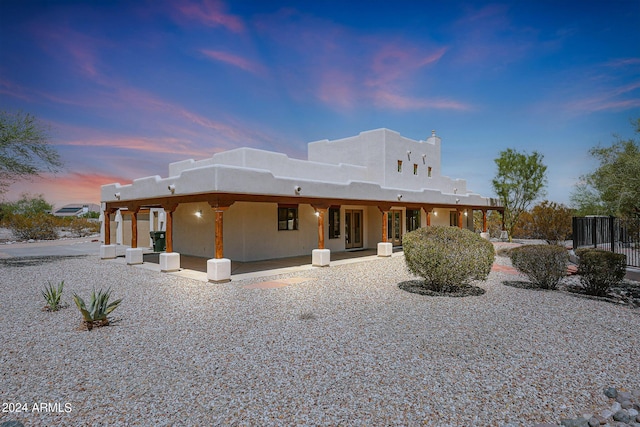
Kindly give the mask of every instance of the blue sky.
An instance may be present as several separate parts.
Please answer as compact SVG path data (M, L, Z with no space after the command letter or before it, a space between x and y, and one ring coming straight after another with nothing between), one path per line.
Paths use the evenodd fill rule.
M0 110L31 112L51 127L52 140L67 165L64 172L28 183L14 184L5 199L16 199L21 192L42 193L58 207L69 202L98 202L100 185L152 175L166 176L168 163L189 158L200 159L221 151L244 146L287 153L294 158L305 158L307 142L357 135L361 131L385 127L413 139L425 139L434 128L443 140L442 164L445 175L466 179L472 191L492 197L491 181L496 171L493 160L506 148L541 152L548 167L547 199L567 203L576 180L596 166L586 153L591 146L612 143L612 133L632 138L631 119L640 117L640 1L518 1L505 3L421 1L236 1L196 0L152 1L60 1L0 0Z

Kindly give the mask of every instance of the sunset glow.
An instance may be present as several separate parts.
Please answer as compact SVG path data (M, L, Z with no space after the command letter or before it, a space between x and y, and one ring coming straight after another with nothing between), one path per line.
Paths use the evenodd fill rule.
M625 138L633 135L629 120L640 117L640 1L547 2L527 1L497 3L461 2L339 2L186 0L149 2L135 1L0 1L0 109L32 113L50 128L51 140L65 161L65 170L60 174L14 184L4 198L12 201L24 192L43 195L58 207L71 202L99 202L100 185L116 182L125 183L144 176L167 175L169 162L210 157L214 153L242 146L282 152L294 158L305 158L307 142L351 136L367 130L385 127L417 140L425 139L435 128L443 140L443 173L452 177L467 179L470 190L492 197L493 160L507 147L543 153L549 174L548 199L567 203L575 181L594 166L586 153L590 147L611 142L613 132Z

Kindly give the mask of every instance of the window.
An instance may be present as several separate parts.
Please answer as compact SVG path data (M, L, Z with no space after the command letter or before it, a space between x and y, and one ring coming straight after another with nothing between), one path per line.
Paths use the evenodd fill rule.
M413 164L413 174L416 175L418 174L418 166L417 164Z
M418 210L406 209L406 223L407 233L418 229L421 225L421 212L418 208Z
M330 207L328 211L329 219L329 239L334 239L340 237L340 230L341 226L340 221L340 207Z
M428 177L432 177L432 167L429 166L428 169Z
M298 205L280 205L278 208L278 230L298 230Z
M402 171L402 160L398 160L397 163L397 170L400 174Z

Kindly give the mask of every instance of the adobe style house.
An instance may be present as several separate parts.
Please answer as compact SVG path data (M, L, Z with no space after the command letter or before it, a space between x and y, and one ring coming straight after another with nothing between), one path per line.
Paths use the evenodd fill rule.
M213 281L224 281L230 279L230 260L249 261L293 256L311 253L313 265L328 266L331 251L344 251L376 247L380 256L390 256L393 246L401 245L402 235L419 227L434 225L449 225L473 229L473 210L483 211L486 233L486 214L488 210L504 211L496 200L468 192L465 181L442 176L441 167L441 139L434 132L424 141L414 141L388 129L377 129L344 139L316 141L308 144L308 160L292 159L283 154L248 148L240 148L215 154L210 158L198 161L186 160L170 164L167 178L154 176L137 179L128 185L110 184L102 186L101 196L104 219L104 244L101 249L101 257L115 257L114 237L130 243L132 248L127 249L127 263L142 263L142 246L149 246L148 229L166 229L166 252L160 255L161 270L168 271L179 270L179 254L212 258L207 262L208 278Z

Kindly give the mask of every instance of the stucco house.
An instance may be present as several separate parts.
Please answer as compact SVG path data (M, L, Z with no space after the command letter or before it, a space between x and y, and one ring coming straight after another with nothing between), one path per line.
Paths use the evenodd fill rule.
M207 159L181 161L169 164L168 177L153 176L137 179L127 186L115 183L102 186L101 193L104 229L104 244L101 248L101 257L115 257L114 239L131 244L126 256L129 264L142 263L142 246L149 246L149 230L166 230L166 252L160 255L161 270L168 271L179 270L179 254L208 257L207 274L212 282L230 279L230 260L249 261L286 257L312 253L313 265L328 266L331 251L345 251L376 247L380 256L390 256L393 246L401 245L402 235L419 227L434 225L449 225L473 229L473 210L483 211L485 233L487 210L503 211L497 200L469 192L465 180L443 176L441 169L441 138L433 131L425 141L414 141L386 128L361 132L356 136L335 140L324 140L308 143L308 160L293 159L284 154L248 148L240 148L218 153Z

